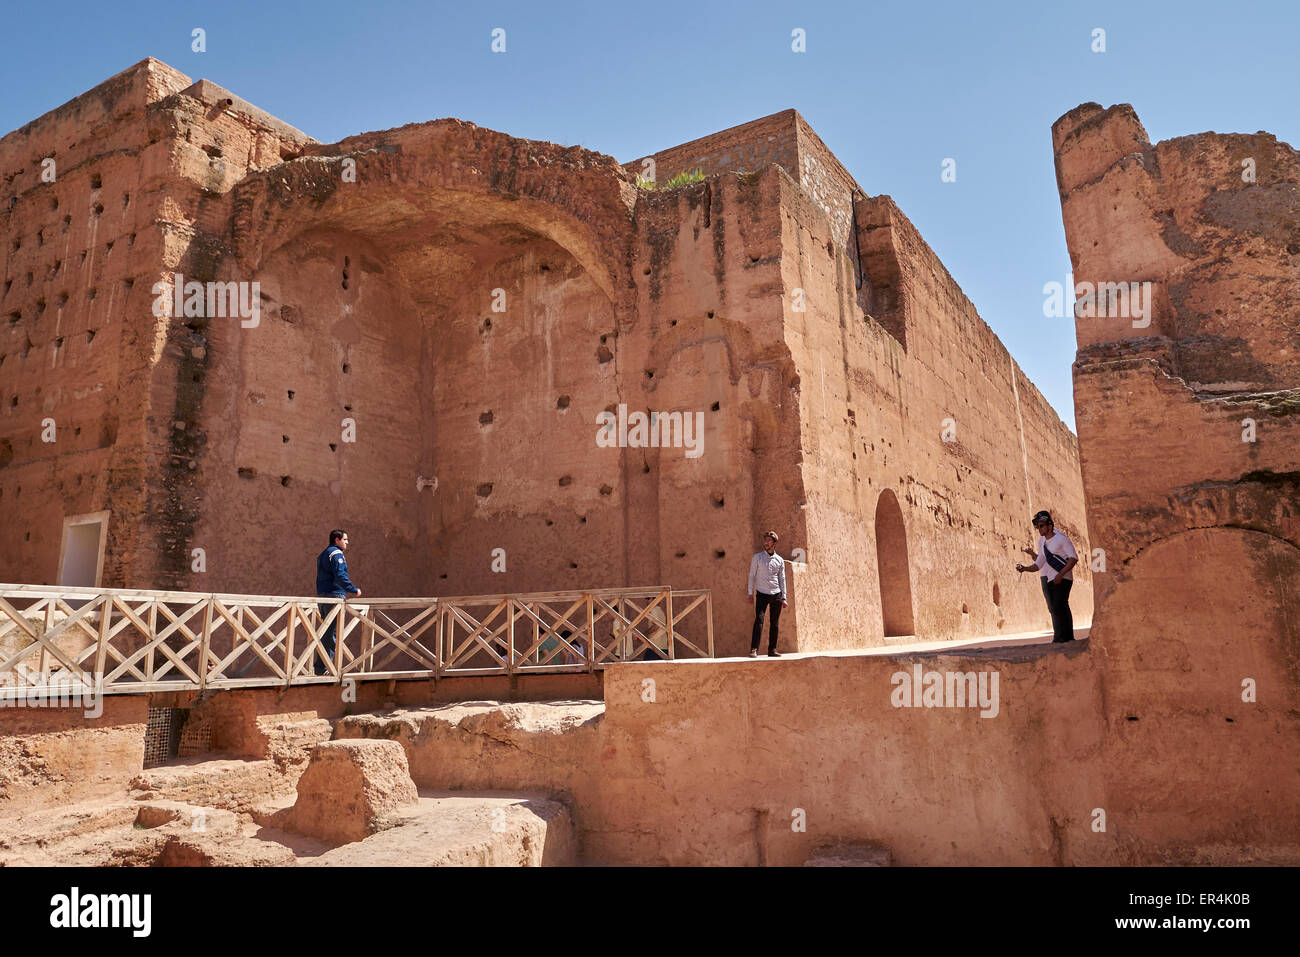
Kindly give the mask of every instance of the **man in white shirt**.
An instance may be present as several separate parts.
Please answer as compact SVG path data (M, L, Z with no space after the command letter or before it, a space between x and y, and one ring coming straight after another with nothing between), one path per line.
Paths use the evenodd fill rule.
M765 611L770 607L771 611L768 656L777 657L778 626L781 609L787 606L784 561L774 550L779 537L773 530L764 534L764 549L753 556L749 573L747 593L754 602L755 610L750 657L757 657Z
M1036 555L1036 561L1030 565L1016 564L1016 571L1021 572L1039 569L1043 592L1049 608L1054 630L1053 643L1073 641L1073 621L1068 599L1073 580L1072 570L1078 562L1077 553L1067 536L1056 530L1049 512L1040 510L1033 518L1032 524L1040 533L1036 552L1027 548L1023 550L1028 554Z

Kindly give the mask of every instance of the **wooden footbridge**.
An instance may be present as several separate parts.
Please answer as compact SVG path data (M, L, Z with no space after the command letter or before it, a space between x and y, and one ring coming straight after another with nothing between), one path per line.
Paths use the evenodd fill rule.
M676 590L664 586L488 596L351 600L0 584L0 700L65 688L92 688L106 694L278 686L378 679L593 672L619 661L714 657L712 608L709 590ZM337 638L332 656L326 655L322 642L332 625ZM326 676L314 675L315 662L325 663Z

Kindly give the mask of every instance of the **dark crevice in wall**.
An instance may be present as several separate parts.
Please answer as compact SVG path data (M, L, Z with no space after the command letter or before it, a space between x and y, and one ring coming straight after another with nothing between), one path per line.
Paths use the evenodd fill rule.
M1249 482L1258 483L1271 486L1280 486L1285 485L1300 486L1300 471L1276 472L1269 470L1256 470L1242 475L1237 481L1242 483Z
M172 316L168 324L168 346L177 352L174 398L171 421L188 423L185 429L168 429L167 455L161 464L163 496L156 500L151 526L155 529L156 587L179 589L187 586L190 572L189 548L201 515L203 492L202 464L207 444L207 434L200 428L211 352L209 332L210 317ZM215 282L225 253L223 246L210 237L196 236L181 266L185 281ZM207 211L203 208L214 201L205 196L200 202L199 219Z
M657 301L662 295L664 271L671 259L677 244L676 221L675 215L659 213L658 205L664 201L661 197L641 196L637 204L644 218L638 225L650 252L650 261L643 271L649 278L649 292L651 301ZM675 206L676 197L672 197Z
M717 284L718 302L726 304L725 234L726 220L721 188L715 192L712 188L713 184L710 180L708 184L710 192L710 203L711 219L717 220L712 227L714 254L714 273Z

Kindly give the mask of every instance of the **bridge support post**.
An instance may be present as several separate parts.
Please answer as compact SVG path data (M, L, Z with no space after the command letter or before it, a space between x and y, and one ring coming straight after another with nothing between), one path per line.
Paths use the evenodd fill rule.
M666 600L667 647L668 656L669 660L675 660L674 620L672 594L671 588L665 590Z
M589 591L586 595L587 613L587 633L586 652L588 673L594 674L595 666L594 652L596 643L595 638L594 623L595 619L594 612L594 597Z
M212 626L212 616L215 599L210 595L204 604L204 614L202 630L200 637L200 649L197 674L200 694L205 689L208 670L208 659Z
M515 673L515 655L514 628L516 609L516 601L512 598L507 598L506 603L507 625L507 675L513 677Z

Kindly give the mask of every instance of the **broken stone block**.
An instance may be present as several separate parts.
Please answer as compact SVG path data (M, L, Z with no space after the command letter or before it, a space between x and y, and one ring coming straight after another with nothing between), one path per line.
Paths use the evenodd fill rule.
M360 840L393 824L397 809L417 802L417 790L410 776L405 750L397 742L374 740L343 740L321 743L313 749L308 767L298 781L296 802L288 818L289 829L338 845Z

